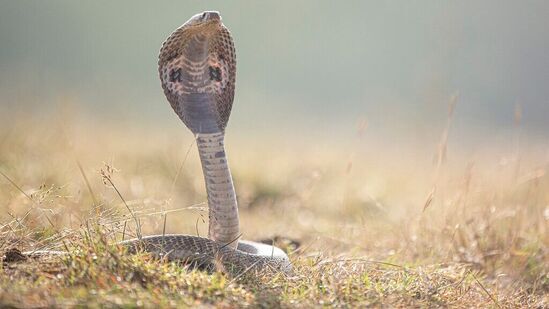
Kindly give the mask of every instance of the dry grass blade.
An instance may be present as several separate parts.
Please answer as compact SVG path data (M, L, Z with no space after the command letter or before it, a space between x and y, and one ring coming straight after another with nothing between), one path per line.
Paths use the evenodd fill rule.
M34 200L34 199L21 189L21 187L16 184L13 180L1 171L0 170L0 175L1 175L9 182L20 192L26 197L34 204L36 203Z
M93 202L93 206L95 207L99 206L99 204L91 186L87 176L81 164L77 159L76 162L76 163L82 176L87 188L89 192ZM99 210L100 209L95 210L98 212Z
M428 195L425 202L423 207L422 212L426 212L424 211L432 204L434 197L434 196L436 192L436 187L434 186Z
M135 223L137 228L136 230L138 238L140 239L142 238L140 221L139 220L122 195L112 180L110 175L108 171L101 170L101 174L104 180L106 181L110 184L117 194L122 201L126 208L129 212L134 220Z
M497 300L486 288L478 279L474 274L473 272L470 272L475 281L489 297L498 308L502 308L498 301Z
M193 149L191 148L195 145L196 141L196 140L193 139L193 140L190 144L187 149L184 157L181 163L173 180L170 191L169 198L170 200L173 196L174 190L175 190L175 186L183 168L191 150Z
M319 152L303 144L285 153L268 147L249 148L235 142L232 147L240 147L232 160L243 228L247 240L278 239L280 246L289 250L295 274L290 277L275 274L255 276L254 267L244 269L233 277L223 272L208 273L146 255L126 255L120 247L112 246L121 238L139 237L133 229L137 224L140 234L166 235L171 233L206 234L205 203L193 203L205 199L203 180L197 178L200 161L190 154L183 158L184 165L158 149L174 149L159 138L146 138L154 143L143 148L143 136L111 135L121 130L109 129L106 135L93 129L97 141L110 135L109 153L118 158L117 167L124 171L120 183L112 176L114 169L105 167L100 180L83 174L84 168L62 170L57 162L66 162L65 143L35 144L42 139L39 130L35 139L20 138L15 131L8 142L14 156L6 161L13 171L0 186L0 252L54 249L67 250L71 254L61 259L3 263L0 279L0 306L36 307L57 306L63 302L78 306L145 307L183 307L202 306L239 307L499 307L505 308L546 307L547 284L544 276L549 270L546 265L549 188L546 157L534 157L524 140L521 146L521 175L513 182L514 164L501 165L496 150L491 151L487 159L475 158L473 174L470 157L461 158L454 154L448 162L437 161L446 175L433 182L433 165L428 147L424 147L424 160L414 160L412 169L405 147L393 155L385 148L378 149L383 158L368 156L370 149L329 146ZM74 145L80 160L100 165L107 156L96 143ZM354 154L351 172L346 174L342 162L346 163L350 153ZM27 156L28 149L39 149L48 156ZM175 190L172 166L180 167L175 183L182 184ZM183 203L167 208L165 196ZM107 189L101 192L94 184L102 179ZM24 194L22 188L39 187L33 194ZM414 206L424 202L419 220ZM30 175L45 175L36 184ZM265 165L265 158L271 158L274 152L278 156ZM456 112L454 103L450 107L449 116ZM15 179L31 179L22 185ZM31 211L21 205L29 205L29 199L33 206ZM303 156L314 159L303 163ZM420 193L427 189L427 197Z

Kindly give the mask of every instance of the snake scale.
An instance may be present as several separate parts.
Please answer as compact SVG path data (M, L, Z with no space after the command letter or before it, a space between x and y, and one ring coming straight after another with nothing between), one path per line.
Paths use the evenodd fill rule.
M161 47L158 64L159 75L164 93L176 114L195 136L205 181L209 210L209 229L208 238L188 235L155 235L119 242L131 253L142 251L150 253L155 256L177 261L186 261L195 264L217 267L221 266L230 272L254 269L260 271L268 268L287 273L293 270L287 255L280 249L274 246L249 241L239 240L240 235L238 209L236 195L224 147L225 130L230 114L234 97L236 70L236 58L234 45L229 30L223 25L219 12L207 11L195 15L170 35ZM49 251L33 253L43 254Z

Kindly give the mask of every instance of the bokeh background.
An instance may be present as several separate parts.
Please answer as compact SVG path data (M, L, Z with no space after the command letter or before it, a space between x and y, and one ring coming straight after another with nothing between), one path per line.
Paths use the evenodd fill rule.
M303 287L288 288L287 307L338 304L347 291L356 291L357 299L393 297L395 307L432 306L432 292L450 291L440 306L493 307L494 298L509 308L547 307L549 290L549 1L37 1L0 1L0 254L13 247L25 250L68 247L104 255L88 244L89 226L100 226L101 244L106 236L110 244L135 235L140 226L143 234L178 233L207 235L206 192L194 139L169 106L160 87L157 69L157 54L164 39L191 16L204 10L218 10L234 37L238 60L236 96L225 139L238 199L243 239L283 239L278 245L287 249L303 280ZM20 282L0 274L0 297L35 297L59 288L59 281L35 287L37 281ZM420 287L410 289L408 277L390 270L379 272L363 261L418 270ZM94 282L111 282L113 270L103 269L107 281L82 277L86 291L95 291ZM93 294L88 299L104 303L104 293ZM371 289L368 278L385 277ZM136 293L120 289L123 301ZM74 289L73 280L66 276L65 288ZM163 299L173 293L153 292ZM422 265L437 271L423 274ZM90 263L91 269L111 262ZM75 290L74 299L82 298L81 290ZM62 302L71 297L61 292ZM355 262L337 262L345 257ZM362 306L350 300L349 307ZM27 307L48 306L29 303Z
M411 3L367 1L283 1L272 2L242 1L236 2L194 1L0 1L0 118L3 123L31 115L47 119L70 108L73 117L81 117L94 123L107 121L163 129L181 129L180 123L167 105L159 84L156 60L160 44L176 28L197 12L205 10L219 10L227 27L232 31L237 49L238 64L236 96L229 134L248 134L252 131L280 135L298 132L297 136L317 136L328 139L345 140L356 131L357 123L368 122L367 138L416 143L437 138L445 120L451 95L459 96L450 137L458 148L473 147L490 142L504 142L513 126L517 105L522 111L521 127L529 137L547 142L549 123L549 35L549 3L542 1L468 1Z
M175 29L193 15L204 10L219 10L235 41L238 63L236 97L226 136L242 208L263 195L278 200L290 186L300 192L311 183L327 180L323 194L309 193L318 198L317 206L329 203L336 211L347 203L360 205L381 199L392 206L396 215L407 216L408 209L420 210L434 183L455 184L474 168L497 180L528 179L529 175L544 175L549 157L549 2L477 1L405 3L369 1L232 2L134 1L0 1L0 165L7 174L19 175L22 188L30 192L45 184L82 183L75 161L79 161L95 181L104 161L120 169L119 186L129 191L130 199L142 200L152 195L164 200L173 197L174 188L192 185L191 195L182 194L172 203L190 205L204 201L202 179L192 136L169 107L161 89L157 71L157 54L163 40ZM14 188L5 182L6 193Z

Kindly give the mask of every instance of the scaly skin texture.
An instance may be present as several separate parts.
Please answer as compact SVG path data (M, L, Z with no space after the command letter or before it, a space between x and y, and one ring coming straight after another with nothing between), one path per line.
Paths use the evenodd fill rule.
M194 16L170 35L161 48L159 59L159 74L164 92L173 109L183 122L195 135L202 165L208 198L209 212L209 236L210 240L193 236L179 235L171 235L167 245L165 236L155 236L147 237L138 242L128 242L127 244L143 244L145 250L157 254L161 252L169 252L171 258L203 261L217 259L236 269L271 266L286 272L291 271L291 265L285 253L276 247L245 241L237 241L240 235L237 200L224 146L224 135L231 111L235 91L236 57L232 38L227 28L222 23L218 12L204 12ZM157 250L160 244L163 250Z
M221 266L223 271L233 274L238 274L250 270L261 271L267 268L274 271L281 271L287 274L292 274L292 267L285 253L278 248L263 244L247 241L239 241L237 249L231 248L220 243L209 239L196 236L175 234L177 235L157 235L144 237L140 240L130 240L121 242L120 244L126 246L131 254L141 251L149 252L159 258L165 258L171 261L182 261L193 264L198 267L210 270L217 269Z
M203 134L199 134L196 139L202 166L208 198L209 212L209 238L228 245L235 248L239 238L239 224L238 209L235 191L224 148L224 136L222 132L217 133Z
M170 35L161 48L159 58L159 74L164 92L173 109L189 129L195 134L204 174L208 197L209 209L209 238L236 248L239 231L239 223L237 202L224 148L224 131L228 121L234 96L236 65L235 51L229 31L221 22L221 18L217 12L205 12L196 15Z
M159 58L159 73L165 95L176 113L186 125L195 135L202 165L208 198L209 212L209 239L190 235L156 235L123 241L119 244L126 247L130 253L144 251L163 258L186 261L209 268L220 266L231 273L254 269L259 270L270 268L291 274L292 267L286 254L281 250L273 246L247 241L238 240L240 234L237 201L224 147L224 134L231 110L234 94L236 65L234 46L229 32L221 22L221 18L217 12L204 12L193 17L169 36L162 46ZM51 251L37 251L24 254L31 255L58 255L64 253Z
M206 12L196 15L183 25L173 32L163 44L159 56L159 73L165 95L176 113L191 131L195 134L224 132L230 115L234 96L236 69L236 56L232 38L228 30L221 22L221 18L217 12Z

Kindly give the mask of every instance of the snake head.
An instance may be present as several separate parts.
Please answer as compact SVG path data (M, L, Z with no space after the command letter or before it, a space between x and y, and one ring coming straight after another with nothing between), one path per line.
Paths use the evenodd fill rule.
M218 11L205 11L204 12L197 14L193 16L179 28L175 31L181 30L185 31L186 36L200 35L206 37L210 39L215 36L222 27L224 27L222 23L222 19Z
M205 11L203 12L195 15L190 18L185 24L189 26L199 25L212 22L221 22L221 17L218 11Z
M159 56L159 74L164 92L174 111L191 131L195 134L223 132L228 122L234 96L236 65L236 57L232 38L227 28L222 24L220 14L214 11L207 11L195 15L171 34L163 44Z

